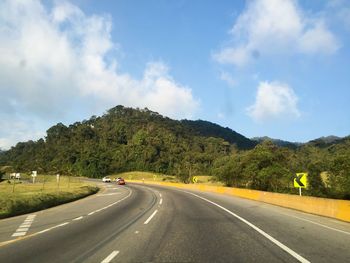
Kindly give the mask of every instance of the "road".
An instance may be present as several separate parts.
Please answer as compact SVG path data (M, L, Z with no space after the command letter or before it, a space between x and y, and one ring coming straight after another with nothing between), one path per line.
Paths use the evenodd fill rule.
M125 186L118 186L112 183L107 185L106 189L98 194L75 202L46 210L0 221L0 262L174 262L350 262L350 224L332 219L317 216L254 201L216 194L139 184L129 184Z

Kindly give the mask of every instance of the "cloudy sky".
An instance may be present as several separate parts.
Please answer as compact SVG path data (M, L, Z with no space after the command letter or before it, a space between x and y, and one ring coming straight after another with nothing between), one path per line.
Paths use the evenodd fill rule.
M286 0L214 1L191 0L165 1L158 0L142 1L127 0L109 1L85 0L66 1L0 0L0 148L7 149L18 142L44 137L47 129L58 122L68 124L87 119L92 115L102 115L107 109L120 104L133 107L148 108L175 119L205 119L233 129L248 137L264 136L302 142L322 136L332 135L343 136L350 134L350 1L344 0L325 1L321 0L308 1Z

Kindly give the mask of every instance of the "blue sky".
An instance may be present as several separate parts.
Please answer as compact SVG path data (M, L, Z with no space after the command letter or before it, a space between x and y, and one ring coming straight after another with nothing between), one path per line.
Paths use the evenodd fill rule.
M0 137L0 148L7 149L19 141L34 140L44 136L47 129L58 122L68 124L88 118L92 115L101 115L107 109L119 104L134 107L147 108L176 119L205 119L229 127L248 137L265 136L287 140L303 142L322 136L332 135L345 136L350 134L350 48L350 2L345 0L322 1L266 0L238 1L101 1L86 0L66 1L5 1L0 2L0 115L1 122Z

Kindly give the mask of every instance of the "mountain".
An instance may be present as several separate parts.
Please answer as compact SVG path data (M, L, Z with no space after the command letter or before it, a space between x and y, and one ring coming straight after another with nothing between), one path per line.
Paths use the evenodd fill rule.
M198 120L194 121L190 120L182 120L181 123L192 129L200 136L221 138L230 143L236 145L238 149L250 149L254 148L257 144L256 142L249 139L227 127L225 128L217 124L202 120Z
M246 149L254 147L256 143L228 128L224 128L216 124L204 121L173 120L147 109L136 109L119 106L108 110L102 117L93 116L88 120L84 120L67 126L61 123L53 126L47 130L47 136L43 139L19 143L8 151L0 155L0 165L9 165L20 171L38 170L44 172L53 172L69 173L91 177L99 177L109 173L113 173L134 170L150 171L168 174L185 174L190 170L194 172L208 173L215 159L224 156L229 156L232 151L234 145L239 149Z
M260 143L264 141L271 141L276 145L282 147L286 147L291 149L295 149L302 145L302 143L295 142L291 142L278 139L274 139L266 136L262 137L255 137L250 139L258 143Z
M342 143L350 138L350 136L345 137L341 137L330 135L332 136L322 137L310 141L306 144L311 145L317 147L324 148L333 145Z

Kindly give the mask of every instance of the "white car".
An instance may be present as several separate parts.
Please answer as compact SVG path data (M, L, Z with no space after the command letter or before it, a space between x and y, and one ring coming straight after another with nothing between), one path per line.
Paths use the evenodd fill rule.
M111 181L110 177L106 176L107 177L103 177L102 180L103 182L107 182L110 183Z

